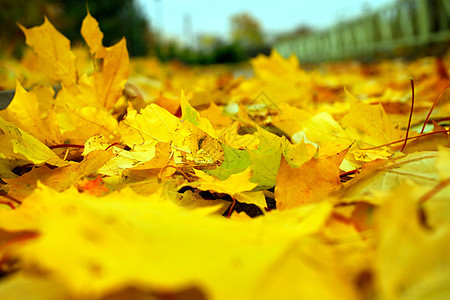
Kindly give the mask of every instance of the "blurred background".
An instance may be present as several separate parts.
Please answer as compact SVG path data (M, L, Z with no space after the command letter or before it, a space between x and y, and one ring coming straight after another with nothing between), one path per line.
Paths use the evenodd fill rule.
M450 0L379 0L375 1L357 0L272 1L234 0L223 1L215 0L195 0L191 1L175 0L32 0L0 0L0 20L2 27L0 34L0 56L13 56L20 58L25 47L24 37L16 23L29 27L42 24L43 16L47 16L57 29L69 38L73 44L82 43L80 32L81 23L86 14L86 2L92 15L97 19L104 34L104 45L112 45L125 35L130 56L156 56L162 61L178 60L187 64L209 64L242 62L261 53L268 54L273 47L286 57L293 53L299 57L301 62L316 62L352 59L370 61L380 57L412 57L430 55L441 55L447 51L450 39Z

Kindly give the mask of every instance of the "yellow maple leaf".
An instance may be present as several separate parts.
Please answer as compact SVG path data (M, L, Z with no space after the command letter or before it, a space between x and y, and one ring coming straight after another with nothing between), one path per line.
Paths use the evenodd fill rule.
M95 91L97 95L97 99L100 104L108 110L114 106L122 93L129 74L129 61L128 52L126 46L126 42L124 38L112 47L105 47L102 45L103 35L99 28L98 23L90 14L88 10L87 16L84 19L82 25L81 32L92 53L97 58L101 58L99 70L94 72L95 84Z
M12 124L0 118L0 143L2 146L0 150L7 158L21 159L37 165L40 165L46 163L57 166L63 166L68 164L61 159L51 150L41 142L26 132L18 128Z
M364 165L363 171L345 186L344 193L344 198L347 201L359 201L363 200L367 202L373 202L373 195L381 191L387 192L395 190L412 182L425 186L431 187L435 185L439 177L435 165L437 162L436 153L431 151L422 151L413 153L399 158L388 161L379 159Z
M267 204L264 193L263 191L251 191L249 192L240 192L234 195L237 201L249 204L254 204L258 206L261 210L264 210L267 206ZM230 177L233 176L232 174Z
M362 102L356 98L347 91L347 95L350 103L350 112L343 118L341 122L344 127L346 132L350 138L374 146L383 144L398 140L402 138L402 134L390 121L381 105L373 106Z
M306 144L303 140L297 144L291 144L287 139L284 143L284 147L283 154L288 164L294 167L298 167L313 158L313 157L317 151L315 147L310 144Z
M86 17L83 20L81 29L81 33L83 37L90 49L91 54L95 55L98 58L103 58L105 55L105 49L102 43L103 39L103 34L100 30L98 22L92 16L88 10Z
M76 58L70 48L70 41L54 28L54 27L45 16L44 23L40 26L38 26L28 29L20 25L19 26L24 33L26 38L26 43L33 48L34 52L38 54L39 59L43 61L40 63L46 66L45 70L51 79L64 82L66 85L71 86L77 83L77 75L75 62Z
M125 40L124 38L113 46L106 48L106 52L103 58L101 71L97 71L94 73L95 83L95 89L97 93L97 97L100 104L108 110L114 106L122 93L129 74L129 58Z
M88 14L82 30L89 45L95 47L95 51L102 54L101 68L90 75L83 74L78 77L75 66L75 56L70 50L70 42L56 30L46 18L43 25L29 29L21 27L25 34L28 43L42 60L41 65L50 65L51 79L61 82L61 89L54 102L63 139L75 143L82 144L88 137L98 134L104 134L111 138L116 132L117 122L108 112L116 103L122 94L129 70L129 59L124 39L112 47L104 48L101 44L101 33L95 20Z
M264 296L266 290L272 292L278 283L265 285L260 282L270 282L271 274L276 270L277 278L291 278L301 285L320 287L326 284L336 285L333 294L346 295L345 299L353 299L351 291L335 270L339 267L331 255L320 256L321 268L310 266L311 257L308 251L312 235L322 228L330 212L330 205L326 203L299 208L287 214L278 213L265 220L260 218L254 222L232 222L220 217L207 217L203 211L187 211L174 205L157 194L147 197L140 196L127 189L99 198L85 193L81 194L73 188L61 194L41 184L32 195L24 201L22 206L15 211L0 211L0 228L4 230L38 232L38 236L23 242L14 244L7 248L9 253L20 260L23 270L38 270L52 278L56 278L60 285L68 290L71 297L100 297L133 285L145 289L153 288L174 290L193 285L212 299L249 299L256 295ZM275 268L286 259L290 262L292 257L311 276L300 280L292 268ZM295 296L309 295L300 289L288 290L282 295ZM326 266L332 264L333 268Z
M291 55L288 59L284 59L276 50L272 50L270 56L259 55L251 61L256 77L243 82L235 93L239 97L252 99L254 104L262 95L267 97L270 101L262 100L268 104L279 104L284 102L305 105L310 105L310 101L312 97L312 84L311 79L304 70L300 68L299 61L295 55Z
M98 168L97 172L100 174L112 176L122 175L123 171L127 169L140 170L144 169L161 168L165 166L169 163L171 152L170 143L159 142L154 140L150 140L143 145L141 145L135 149L125 150L120 147L110 144L104 136L100 135L98 136L94 136L86 140L85 146L82 155L86 156L95 151L103 151L110 150L113 157L103 165ZM127 175L127 177L131 177L131 175Z
M201 190L210 191L221 193L225 193L233 196L238 193L249 191L256 187L259 184L249 181L252 176L252 171L249 167L245 171L231 175L226 179L222 181L215 176L209 175L204 172L200 170L194 169L195 175L201 179L195 182L190 183L186 183L185 186L192 186L197 188Z
M174 141L178 144L182 144L176 132L180 122L180 120L163 108L155 104L150 104L140 111L140 113L134 110L130 110L120 124L119 127L122 137L127 145L133 149L137 146L144 144L146 140L154 140L162 142L167 142Z
M6 109L0 112L0 116L5 120L13 123L20 128L47 145L54 145L62 143L62 138L59 129L59 123L55 112L52 107L47 111L41 111L37 97L34 93L26 91L22 86L19 81L16 81L16 89L14 97L12 101Z
M36 187L38 181L47 186L57 191L62 192L78 182L83 177L98 173L98 170L114 156L110 151L97 150L90 153L85 157L83 161L79 163L70 161L67 166L56 168L50 168L45 165L37 168L34 168L30 171L17 178L3 180L8 184L8 195L18 200L24 199L32 193Z
M124 39L113 47L96 49L97 53L104 52L101 70L97 70L93 75L82 74L78 77L75 65L75 55L71 52L69 41L55 29L46 18L43 25L29 29L21 27L26 36L27 42L35 51L39 59L38 64L44 66L49 73L52 80L61 82L61 89L54 100L52 96L49 103L45 103L44 110L37 109L37 100L18 86L18 95L20 102L30 104L20 108L13 105L9 111L15 116L23 115L25 107L27 112L28 120L35 120L33 124L20 124L30 130L32 135L47 143L59 144L64 143L83 144L86 139L94 135L102 134L110 138L115 136L118 124L117 120L108 112L115 104L121 95L128 75L128 55ZM88 14L82 30L87 36L87 44L101 46L102 35L95 20ZM48 102L49 97L43 97ZM26 119L22 121L16 121L24 123Z
M332 144L344 144L348 145L351 144L351 140L343 129L328 112L324 112L316 115L309 119L300 122L307 137L310 141L318 144L321 146Z
M190 122L179 119L163 108L155 104L150 104L138 113L134 110L130 110L119 126L119 130L123 140L130 148L137 151L144 150L149 145L153 145L157 142L166 143L171 143L172 150L174 153L176 163L181 163L192 162L196 164L216 164L223 161L223 151L218 140L213 138ZM196 116L196 111L190 112Z
M217 139L218 137L216 131L209 120L209 119L202 117L190 104L186 96L182 90L180 98L180 104L182 111L183 116L183 120L189 121L190 122L213 138Z
M384 299L397 299L401 298L420 299L430 298L435 299L446 299L450 294L450 290L448 284L450 277L447 271L450 264L450 233L448 222L432 229L428 228L418 213L419 206L418 202L420 195L424 194L426 190L416 185L404 185L400 188L387 194L381 194L377 197L396 201L377 201L383 203L375 215L375 223L377 230L377 252L373 262L380 297ZM444 210L448 216L450 206L441 206L439 210ZM433 216L425 215L425 223L427 218Z
M280 129L289 136L291 137L297 132L303 129L302 122L303 120L307 120L311 117L309 113L296 107L284 102L280 104L279 103L278 108L281 113L275 116L271 123L275 126Z
M94 95L87 92L83 93L73 92L63 87L58 94L55 102L60 129L64 140L68 140L72 143L80 144L84 144L85 140L92 136L101 134L109 138L113 137L117 134L118 123L116 119L103 107L98 104Z
M202 117L206 118L215 126L226 126L232 123L231 117L224 115L223 110L222 108L218 106L213 102L211 102L208 108L199 112Z
M281 56L276 50L272 50L269 57L264 55L260 55L251 61L252 65L257 76L264 80L269 82L281 80L288 79L289 81L296 80L307 77L304 71L300 69L300 65L297 57L293 55L286 59Z

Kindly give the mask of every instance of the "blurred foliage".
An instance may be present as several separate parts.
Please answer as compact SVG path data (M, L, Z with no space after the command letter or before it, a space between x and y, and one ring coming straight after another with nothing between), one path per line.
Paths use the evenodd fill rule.
M251 47L260 46L264 44L263 34L259 22L250 15L246 13L240 13L232 16L231 21L231 33L233 42L235 42Z
M233 43L225 43L220 41L209 48L204 48L200 47L200 49L196 50L179 46L175 41L167 41L159 44L157 48L157 57L162 61L178 60L189 65L198 64L203 65L221 63L233 63L247 60L248 56L246 55L245 51L239 44Z
M245 61L251 58L255 57L259 54L264 54L268 55L271 47L265 44L261 27L258 21L251 16L245 13L241 13L235 15L230 18L230 23L232 42L227 42L215 35L204 35L199 37L197 50L181 47L174 41L158 44L158 57L164 61L166 60L177 59L189 64L200 64L233 63Z
M246 47L241 44L235 42L233 43L228 43L221 40L211 47L205 48L200 47L196 50L194 49L181 47L176 42L172 41L160 43L157 47L157 57L162 61L178 60L189 65L198 64L202 65L213 64L221 64L234 63L246 61L251 58L255 57L259 54L269 54L271 50L270 46L250 47Z
M280 34L277 36L276 41L277 42L294 39L295 38L308 35L313 33L315 32L313 28L306 25L301 25L294 30L292 31Z

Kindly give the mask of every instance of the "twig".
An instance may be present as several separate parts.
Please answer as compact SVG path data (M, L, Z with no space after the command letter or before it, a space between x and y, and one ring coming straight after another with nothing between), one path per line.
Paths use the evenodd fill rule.
M162 174L166 168L173 168L180 172L189 182L191 181L189 177L184 171L177 167L172 165L165 165L160 171L158 175L158 181L160 182L162 179Z

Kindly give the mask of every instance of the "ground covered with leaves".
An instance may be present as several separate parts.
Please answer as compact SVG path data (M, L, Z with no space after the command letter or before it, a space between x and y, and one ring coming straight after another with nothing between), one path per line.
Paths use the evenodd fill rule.
M20 64L5 60L2 87L16 86L14 100L0 115L0 299L448 299L450 295L450 170L448 58L426 58L411 62L389 61L371 65L348 63L322 65L305 71L294 56L286 60L276 53L251 60L253 76L244 77L223 67L190 68L174 63L162 65L150 58L129 60L125 39L110 47L102 46L103 36L96 21L88 14L80 30L90 51L75 47L46 20L41 26L23 30L31 50Z

